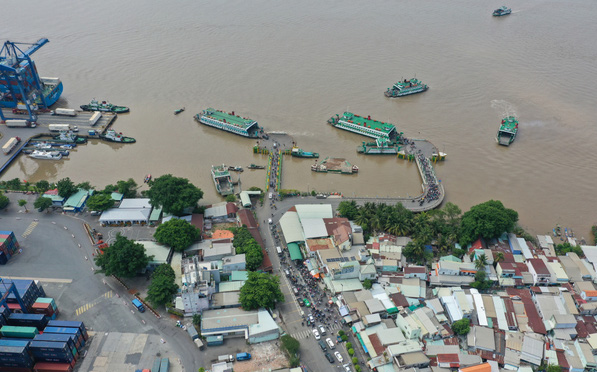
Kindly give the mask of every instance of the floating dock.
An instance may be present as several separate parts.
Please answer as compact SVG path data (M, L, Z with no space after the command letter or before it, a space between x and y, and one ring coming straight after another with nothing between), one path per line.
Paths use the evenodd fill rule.
M342 158L333 158L327 157L319 163L315 163L315 164L311 166L311 170L317 172L329 173L328 172L334 173L349 174L358 173L358 167L349 163L346 159Z

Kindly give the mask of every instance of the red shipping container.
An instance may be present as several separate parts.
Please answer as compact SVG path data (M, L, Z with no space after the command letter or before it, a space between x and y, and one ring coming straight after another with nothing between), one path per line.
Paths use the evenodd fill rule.
M52 316L55 312L50 303L37 303L37 302L32 305L31 309L33 313L39 314L43 314L48 316Z
M22 311L20 305L17 303L8 303L6 304L10 311L13 312L22 313Z
M72 372L73 368L72 367L69 363L55 363L45 362L35 363L34 370L36 372Z

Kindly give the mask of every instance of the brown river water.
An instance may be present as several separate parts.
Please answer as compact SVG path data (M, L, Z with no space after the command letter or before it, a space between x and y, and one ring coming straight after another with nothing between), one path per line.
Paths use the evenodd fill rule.
M131 107L131 114L120 115L113 127L138 140L135 145L114 145L96 142L77 148L67 161L53 162L20 157L2 176L4 180L17 177L31 181L69 177L77 182L87 180L100 187L131 176L140 183L147 172L155 176L167 173L186 177L205 191L204 202L219 201L210 176L210 165L224 163L232 165L265 164L267 158L251 153L253 141L197 124L191 116L208 106L231 111L257 120L267 131L289 132L303 149L326 156L343 157L360 168L359 175L314 174L310 170L311 160L285 158L282 187L305 190L338 191L346 195L391 196L414 195L420 191L420 181L415 166L391 156L381 157L358 155L355 148L366 138L327 126L328 117L347 110L395 124L408 138L427 138L449 157L435 168L446 189L447 199L464 209L489 199L498 199L519 212L522 226L535 233L548 233L557 222L588 238L590 225L597 222L595 187L597 176L595 161L597 103L597 3L591 0L553 1L517 1L510 16L495 18L490 13L503 3L471 0L287 1L262 0L242 1L63 1L21 2L15 7L4 6L0 35L12 41L32 42L44 36L51 41L33 56L41 76L61 77L65 90L57 106L75 108L95 98ZM398 79L415 76L431 86L427 92L399 99L386 99L382 93ZM503 115L514 114L521 120L517 140L508 148L496 145L495 136ZM245 171L241 177L244 187L265 185L264 171ZM183 105L187 111L175 117L172 112Z

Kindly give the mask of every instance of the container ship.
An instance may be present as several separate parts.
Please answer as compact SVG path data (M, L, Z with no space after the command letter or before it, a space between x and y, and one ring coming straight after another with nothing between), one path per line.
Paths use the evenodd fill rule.
M0 51L0 100L0 108L16 108L19 104L23 105L26 101L31 105L35 104L47 108L56 103L63 91L63 85L59 78L40 77L37 72L37 68L34 61L29 57L36 51L50 41L44 38L39 40L24 51L18 47L23 43L15 43L6 41Z
M499 144L504 146L508 146L514 141L518 131L518 120L513 116L509 116L501 120L500 127L497 134L496 140Z
M217 128L226 131L245 137L252 138L260 138L263 132L263 129L259 127L257 121L247 118L240 117L233 111L229 113L211 108L207 108L209 109L203 110L201 114L196 114L195 118L199 123Z
M399 97L419 93L426 91L429 87L425 84L424 84L419 80L415 78L408 79L410 80L405 79L396 83L384 93L386 97Z
M234 193L234 188L228 167L224 165L219 166L212 166L211 172L213 181L217 191L220 195L225 196L230 195Z
M349 112L345 112L341 117L338 115L329 119L328 122L335 127L341 129L373 138L384 138L394 140L398 135L396 128L393 124L385 123L375 120L374 120L369 116L365 118Z
M390 141L384 138L379 138L374 142L362 142L362 145L357 148L357 152L360 153L378 155L376 154L387 155L385 154L396 155L400 151L401 147L397 142Z

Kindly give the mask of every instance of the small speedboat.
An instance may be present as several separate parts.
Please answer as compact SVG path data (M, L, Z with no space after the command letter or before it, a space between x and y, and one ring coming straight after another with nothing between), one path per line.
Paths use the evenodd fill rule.
M151 174L147 174L144 179L144 183L148 183L151 179L152 178Z
M511 8L505 7L507 6L503 6L499 8L495 10L494 9L493 16L504 16L510 14L511 14L512 11Z
M177 115L183 112L184 110L185 112L185 107L178 109L174 111L174 114Z

